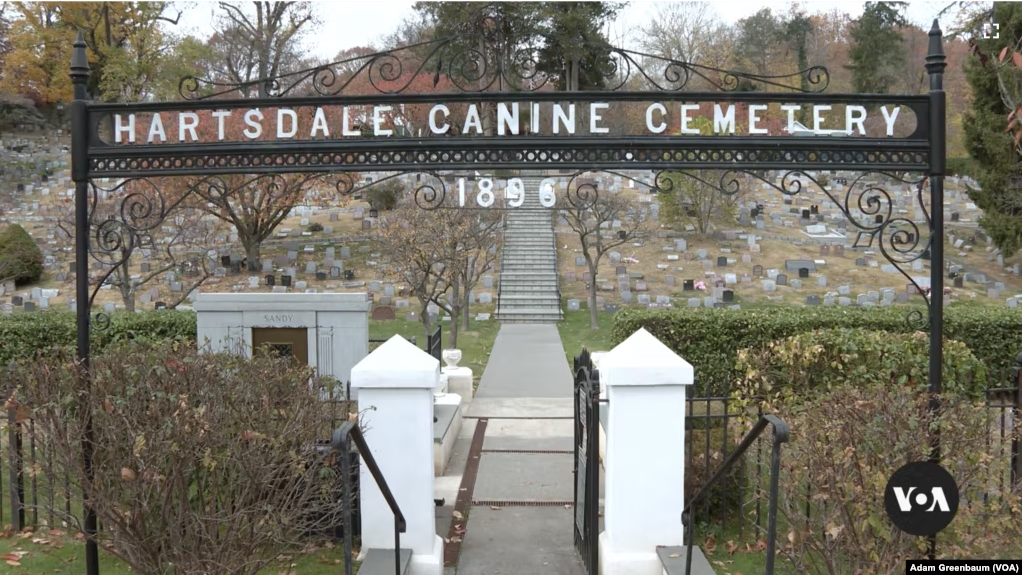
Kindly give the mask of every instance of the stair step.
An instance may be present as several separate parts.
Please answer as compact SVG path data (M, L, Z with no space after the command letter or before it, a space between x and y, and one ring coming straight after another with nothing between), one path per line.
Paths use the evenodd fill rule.
M656 552L662 564L663 572L669 575L682 575L686 573L685 568L688 552L688 546L657 546ZM693 559L691 563L691 575L714 575L715 573L709 562L698 546L693 546Z
M395 575L395 558L393 549L383 549L371 548L368 551L358 571L360 575ZM401 569L400 573L404 575L410 572L409 567L411 563L412 554L412 550L401 548L400 552Z

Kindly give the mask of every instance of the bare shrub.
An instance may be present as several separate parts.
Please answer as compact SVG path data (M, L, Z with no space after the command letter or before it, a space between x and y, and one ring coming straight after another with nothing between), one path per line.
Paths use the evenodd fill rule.
M15 389L8 402L24 416L33 418L41 449L49 452L53 465L42 472L69 476L75 488L87 492L101 526L100 544L141 574L251 574L259 571L282 552L301 543L305 535L327 532L339 523L342 502L334 452L321 442L332 423L329 404L321 401L321 382L305 367L265 353L252 359L226 354L198 353L194 346L177 343L132 342L103 350L91 363L91 389L84 389L78 368L69 356L43 357L8 369ZM93 478L83 466L82 443L90 415L94 438Z

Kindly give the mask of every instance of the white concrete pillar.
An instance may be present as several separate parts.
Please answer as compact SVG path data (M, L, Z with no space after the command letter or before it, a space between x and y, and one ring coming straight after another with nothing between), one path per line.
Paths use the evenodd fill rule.
M406 532L401 537L401 547L412 550L412 574L417 575L441 575L443 568L443 541L436 532L434 489L433 392L439 381L439 361L398 335L395 335L368 355L351 370L353 392L357 388L359 409L363 414L366 441L406 520ZM360 478L360 498L362 522L362 549L394 549L394 526L393 515L367 467L363 463Z
M661 575L662 568L655 551L658 545L682 545L683 531L680 518L684 503L685 430L684 425L686 386L694 383L693 367L644 329L640 329L600 359L599 373L607 391L608 411L605 469L605 529L599 537L600 562L603 575Z
M447 365L442 368L442 372L447 378L448 383L446 393L454 394L459 396L463 404L467 407L473 398L473 371L467 367L460 367L458 364L462 356L461 350L455 349L447 349L442 351L442 357Z

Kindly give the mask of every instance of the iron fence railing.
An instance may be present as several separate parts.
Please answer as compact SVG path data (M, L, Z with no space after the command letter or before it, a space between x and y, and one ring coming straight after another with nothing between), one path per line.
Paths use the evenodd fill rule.
M400 535L406 531L406 521L388 485L367 444L360 428L355 422L349 421L341 425L334 433L332 439L333 448L340 454L339 461L343 487L342 504L343 524L352 525L353 517L351 505L353 498L350 489L353 484L358 484L358 472L353 473L349 456L353 446L361 456L361 460L374 480L393 515L394 523L394 562L396 575L401 575L401 554ZM346 529L344 536L344 555L345 575L353 575L352 552L353 539L352 530Z
M695 515L694 504L708 497L711 491L741 459L756 442L769 425L772 429L771 467L769 480L770 488L768 508L766 545L766 575L773 575L774 569L777 522L778 486L780 470L781 445L789 441L789 428L783 421L772 415L761 415L753 427L744 437L736 448L715 473L686 504L682 513L682 523L686 526L687 542L686 575L691 573L693 556L692 549L695 538Z

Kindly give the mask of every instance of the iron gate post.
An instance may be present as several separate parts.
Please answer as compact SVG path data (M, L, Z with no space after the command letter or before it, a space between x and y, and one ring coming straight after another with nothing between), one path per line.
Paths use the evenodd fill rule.
M89 275L88 270L89 245L88 158L87 153L88 139L87 84L89 77L89 68L84 37L80 31L73 45L70 74L74 89L74 99L71 112L71 164L72 178L75 183L75 230L77 361L80 378L80 393L83 400L91 391L91 377L89 373L90 339ZM84 517L86 568L87 575L98 575L97 518L89 502L88 486L93 477L93 431L91 414L86 413L82 447L83 464L87 480L83 488L83 513Z
M931 216L931 278L929 310L930 319L929 380L929 409L934 416L941 408L940 395L942 388L943 288L944 258L943 207L944 184L943 180L946 168L945 115L945 94L943 90L943 72L946 65L942 44L942 33L936 18L928 34L929 42L925 65L930 81L928 96L930 102L929 127L930 149L930 168L929 172ZM930 438L931 450L929 460L935 463L940 462L940 431L934 430ZM936 537L932 534L928 539L928 559L935 560Z

